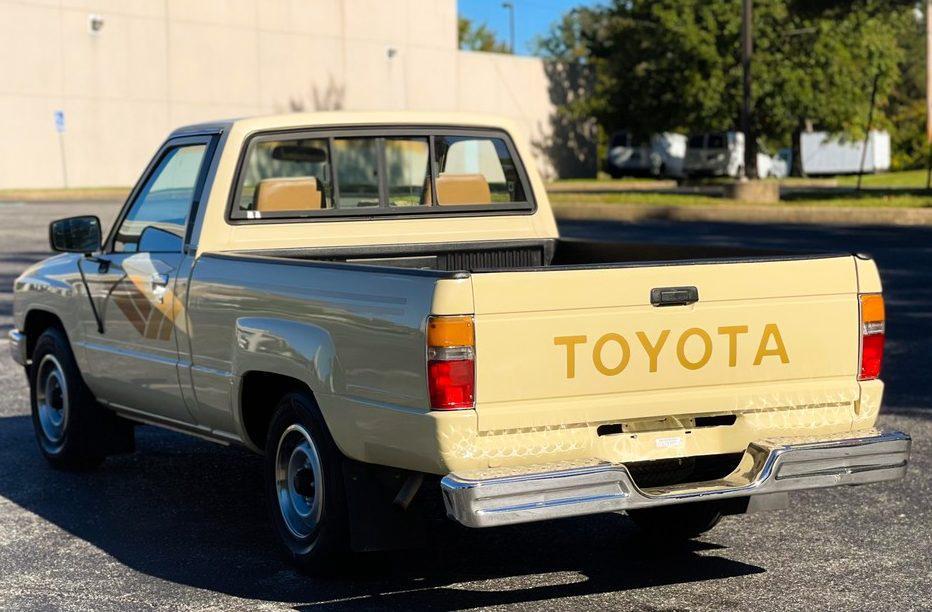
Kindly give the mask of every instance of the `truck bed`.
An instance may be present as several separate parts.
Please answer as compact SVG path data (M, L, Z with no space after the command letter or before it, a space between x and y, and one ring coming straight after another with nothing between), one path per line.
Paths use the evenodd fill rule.
M480 242L439 245L434 244L414 245L383 245L363 247L268 250L242 252L238 254L305 260L351 263L391 267L474 272L521 270L561 267L579 267L637 265L652 263L710 263L717 260L730 261L804 259L843 255L838 253L814 253L713 245L690 245L614 242L579 239L557 239L544 241Z

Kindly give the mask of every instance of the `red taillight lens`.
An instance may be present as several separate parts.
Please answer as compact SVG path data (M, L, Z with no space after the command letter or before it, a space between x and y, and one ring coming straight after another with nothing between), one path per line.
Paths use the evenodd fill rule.
M869 380L879 378L883 359L885 335L885 312L883 298L880 294L860 295L861 329L861 351L859 380Z
M474 324L472 316L435 316L429 318L427 324L427 353L428 365L427 372L430 406L431 410L450 410L471 409L475 406Z
M867 380L879 378L883 359L884 345L885 337L883 333L864 336L862 339L862 352L861 361L860 380Z
M475 378L474 363L472 359L464 359L452 361L429 361L428 366L429 391L431 404L431 408L435 410L452 410L468 408L472 408L474 404L474 382Z

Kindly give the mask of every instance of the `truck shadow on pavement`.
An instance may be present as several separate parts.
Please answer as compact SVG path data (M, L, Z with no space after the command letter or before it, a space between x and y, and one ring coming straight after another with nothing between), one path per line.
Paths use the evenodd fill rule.
M62 473L48 467L35 447L29 416L0 418L0 496L108 554L128 568L173 583L250 599L291 602L300 609L387 606L408 609L454 609L546 600L762 573L765 569L716 555L721 546L699 541L664 547L646 539L624 516L606 515L487 530L469 530L447 522L438 527L431 547L412 551L355 555L350 566L324 579L309 578L291 569L277 553L261 495L261 460L245 451L226 448L145 426L137 431L138 451L133 455L110 458L96 473ZM81 567L86 546L63 545L56 528L34 529L35 541L17 539L23 556L36 549L59 550L75 579L96 570Z

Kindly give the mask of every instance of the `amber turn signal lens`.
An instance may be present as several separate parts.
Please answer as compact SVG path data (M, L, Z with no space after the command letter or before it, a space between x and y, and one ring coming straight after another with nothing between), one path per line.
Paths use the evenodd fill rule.
M474 326L472 316L445 316L443 317L431 317L428 321L428 347L453 347L474 346Z
M861 295L861 319L862 323L872 323L883 322L885 318L885 314L884 301L882 295L878 294Z

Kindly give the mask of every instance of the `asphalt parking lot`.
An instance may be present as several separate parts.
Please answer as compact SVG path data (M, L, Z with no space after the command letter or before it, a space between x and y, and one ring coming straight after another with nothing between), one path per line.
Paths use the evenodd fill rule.
M914 438L912 464L905 482L811 492L795 496L787 510L728 519L699 540L678 546L664 546L643 537L623 515L609 515L479 531L451 526L441 529L429 549L358 556L349 574L320 580L308 578L285 566L276 553L260 494L260 461L250 454L149 427L139 428L136 454L112 458L98 472L72 475L53 471L41 460L32 436L25 377L0 345L0 610L40 609L111 610L166 608L175 610L365 608L418 609L507 608L667 610L671 609L918 610L932 607L932 358L932 228L835 227L646 222L638 225L576 222L563 224L563 234L621 240L763 245L805 250L847 250L873 253L885 280L888 313L886 379L888 388L881 426L910 432ZM118 208L111 203L0 204L0 332L11 326L10 283L26 265L47 255L47 221L72 214L97 212L107 228Z

